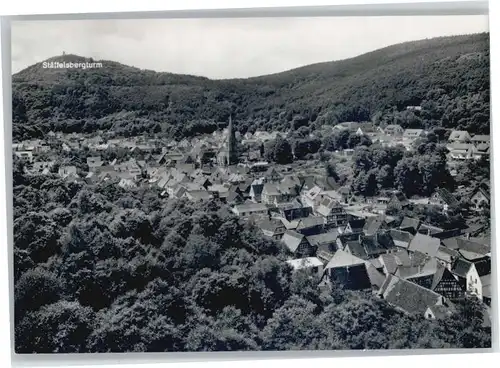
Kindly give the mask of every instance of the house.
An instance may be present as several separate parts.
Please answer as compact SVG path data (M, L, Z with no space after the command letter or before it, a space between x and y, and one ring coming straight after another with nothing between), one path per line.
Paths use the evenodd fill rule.
M89 167L89 171L93 171L98 167L102 166L103 164L103 163L100 156L95 156L97 157L87 157L86 163L87 161L87 166Z
M262 179L256 179L250 184L249 195L250 199L254 202L260 202L262 197L262 193L264 185L264 180Z
M491 287L492 289L491 280L491 273L480 277L480 280L482 288L482 299L484 303L488 306L491 306L492 292Z
M305 269L310 270L320 276L323 274L324 265L322 261L315 257L308 257L304 258L289 260L286 262L296 271Z
M451 249L441 245L438 249L438 251L436 255L436 259L448 269L451 270L451 268L454 263L460 256L459 252L456 250Z
M245 201L245 197L242 193L237 190L233 190L231 189L224 193L219 192L219 197L222 201L223 202L232 206L233 205L241 204Z
M321 197L321 195L323 191L319 186L315 185L310 189L306 191L302 192L301 198L303 203L307 206L311 207L312 208L318 203Z
M275 168L271 166L271 167L267 168L269 169L264 173L263 178L264 176L264 182L268 183L277 182L281 180L282 179L282 175L281 174L277 172Z
M420 227L418 232L422 234L431 236L440 239L446 239L458 236L462 234L463 230L459 228L447 229L449 230L426 224L422 224Z
M438 188L435 192L430 199L430 204L439 206L443 208L443 212L448 212L452 208L457 208L459 204L458 200L445 188Z
M408 232L414 235L417 233L421 225L421 221L420 220L408 217L405 216L402 221L399 227L400 230Z
M58 171L59 176L64 179L65 178L66 178L69 176L76 176L77 174L77 170L76 166L61 166Z
M259 161L254 163L249 166L249 172L252 173L257 173L264 172L268 170L270 166L268 162L263 161Z
M353 219L348 221L343 231L343 233L350 234L357 234L362 233L367 220L363 218L359 219Z
M362 231L366 236L372 236L378 233L379 231L387 228L386 224L385 217L384 215L380 215L378 216L374 216L366 218L365 221Z
M355 134L359 136L366 136L370 138L375 137L378 133L378 132L374 124L369 122L365 123L361 123L359 124Z
M270 219L272 220L265 219L261 221L260 221L257 226L258 226L264 235L265 236L272 238L276 240L280 240L282 238L284 233L285 233L286 229L282 222L278 220Z
M430 236L417 233L410 242L408 247L408 251L413 252L419 252L426 255L430 257L436 257L437 253L440 246L440 239L436 238Z
M304 235L315 235L321 233L323 230L325 225L325 221L323 217L315 216L309 216L304 218L300 218L297 223L295 230L300 233Z
M133 178L122 177L124 178L121 178L118 184L118 186L119 186L125 189L131 189L136 187L137 186Z
M471 141L476 147L481 144L484 144L489 146L491 142L490 137L490 135L474 135L471 139Z
M308 241L305 235L296 232L292 230L287 230L283 235L280 242L283 242L289 251L296 256L312 256L315 252L315 250Z
M187 191L185 187L179 184L171 189L172 190L167 190L167 194L169 194L171 198L175 198L177 199L184 198L184 195Z
M464 291L460 284L449 269L448 269L435 258L429 258L424 264L417 267L413 267L413 272L407 272L404 278L408 280L433 291L451 300L461 298L464 296Z
M324 218L326 228L338 227L346 225L348 217L347 213L338 201L328 196L324 196L316 207L313 207L313 212L316 216L320 216Z
M422 109L422 107L420 106L408 106L407 105L406 110L413 111L421 111Z
M392 137L402 137L404 132L403 128L399 125L395 124L390 124L392 125L388 125L383 129L384 133L385 134Z
M276 204L282 202L282 195L276 184L269 183L265 183L267 184L264 184L263 189L261 195L261 201L266 204Z
M473 263L459 258L454 264L451 271L458 281L463 289L466 290L468 294L475 295L478 299L483 300L483 282L485 282L486 291L488 291L488 287L491 287L491 280L484 276L491 275L491 268L483 267L478 267Z
M378 290L382 285L384 281L384 277L373 265L366 261L350 254L339 249L335 253L334 255L325 267L323 277L334 284L339 284L344 288L350 290Z
M425 312L423 316L427 319L432 319L432 320L448 318L452 316L453 314L453 309L449 307L442 305L437 305L433 306L429 306Z
M387 205L388 208L392 208L400 210L408 206L410 203L407 197L400 191L395 191L390 195L390 199Z
M29 172L33 175L45 175L49 174L51 169L54 167L55 163L54 161L39 161L34 163L33 164L32 168Z
M33 160L33 152L31 151L14 151L14 154L21 160L27 162L32 162Z
M195 190L191 191L186 191L183 195L182 197L187 199L192 202L200 202L207 201L213 198L213 195L209 192L205 190Z
M376 258L380 255L395 251L397 250L389 234L384 232L380 232L368 237L360 233L356 238L355 234L345 235L340 235L337 240L337 243L343 251L365 260Z
M484 207L489 207L490 205L490 197L489 193L484 187L480 186L473 193L470 200L472 204L472 209L477 211L481 211Z
M391 229L389 233L392 238L395 245L397 247L405 249L408 249L410 243L413 238L414 234L413 234L409 232L397 229Z
M268 207L264 204L256 203L244 203L246 204L237 205L233 207L232 211L238 216L242 217L246 217L254 215L261 216L267 216L269 211Z
M475 146L476 148L473 155L473 158L477 160L484 158L482 157L489 158L490 152L490 145L488 144L482 143Z
M358 128L360 124L361 123L355 122L343 122L335 125L332 130L335 131L343 131L347 130L348 131L355 132Z
M448 141L451 143L467 143L471 142L471 138L468 132L466 131L462 131L454 130L456 131L452 131L449 137Z
M316 256L324 262L328 262L333 256L338 248L336 242L339 234L337 230L334 230L329 232L313 235L307 236L308 241L316 250Z
M424 316L429 307L442 306L448 306L449 304L445 297L433 291L394 275L388 274L377 295L399 310L407 314Z
M396 274L396 271L401 267L411 267L413 264L412 260L407 252L403 250L399 250L392 253L381 254L376 260L378 260L376 267L380 271L385 275L392 274Z
M295 200L291 202L277 204L276 206L280 216L284 218L288 221L293 221L298 219L305 218L312 214L312 208L307 206L302 205L299 201Z
M460 161L473 159L476 155L476 148L473 144L469 143L460 143L456 142L446 147L450 151L449 156L451 160Z
M490 246L488 244L484 244L474 239L469 239L462 237L451 237L453 238L442 239L441 241L442 245L449 249L456 251L460 257L466 260L471 261L480 260L490 256L491 250Z
M403 139L408 140L415 140L419 138L424 137L426 133L423 129L405 129L403 133Z

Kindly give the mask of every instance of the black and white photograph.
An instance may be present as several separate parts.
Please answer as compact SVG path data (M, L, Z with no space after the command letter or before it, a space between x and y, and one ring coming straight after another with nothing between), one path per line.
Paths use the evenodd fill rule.
M12 121L12 158L14 338L15 354L207 352L246 351L385 351L432 349L488 349L492 347L492 290L497 287L492 279L490 167L490 41L487 15L358 16L47 20L11 21Z

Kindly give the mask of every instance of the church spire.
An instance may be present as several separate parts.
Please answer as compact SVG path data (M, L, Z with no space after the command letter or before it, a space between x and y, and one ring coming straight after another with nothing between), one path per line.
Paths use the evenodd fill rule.
M230 115L229 119L228 130L227 151L227 161L228 165L234 165L238 163L238 160L237 145L235 133L232 121L232 115Z

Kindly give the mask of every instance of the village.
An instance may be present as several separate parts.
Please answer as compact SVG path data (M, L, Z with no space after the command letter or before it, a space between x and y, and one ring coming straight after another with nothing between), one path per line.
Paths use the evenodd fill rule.
M373 293L403 312L421 315L429 319L442 318L453 313L453 301L465 297L475 297L489 307L491 300L491 250L489 237L477 237L481 232L477 226L453 229L443 229L406 216L401 222L385 212L389 206L403 208L413 202L435 207L446 214L449 207L457 205L457 199L447 189L438 189L430 198L408 198L396 189L390 195L371 198L360 198L352 194L348 186L342 186L325 178L322 162L302 160L288 165L280 165L266 161L260 146L277 138L278 132L258 131L241 135L235 132L231 118L225 131L178 141L145 137L109 138L101 132L94 135L49 133L45 139L13 143L13 154L25 163L25 170L28 175L57 175L63 180L93 184L109 182L127 190L142 187L159 189L163 198L185 199L194 203L216 199L227 205L236 216L255 225L265 236L282 243L290 255L288 262L294 270L307 269L318 274L323 288L336 283L349 290L365 290ZM414 142L428 134L424 129L404 129L398 125L378 127L371 123L348 122L322 128L323 136L343 129L367 138L384 147L402 145L408 150L414 149ZM454 176L459 162L489 158L490 137L486 135L472 135L465 131L451 131L448 140L448 168ZM471 208L477 211L490 204L489 191L483 187L469 188ZM332 152L347 167L355 149ZM86 162L79 165L70 163L73 152L86 155Z

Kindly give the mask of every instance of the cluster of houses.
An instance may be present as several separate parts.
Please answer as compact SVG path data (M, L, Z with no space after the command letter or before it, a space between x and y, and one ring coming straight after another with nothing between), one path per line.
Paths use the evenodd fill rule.
M331 127L323 127L327 132L332 131L347 130L361 136L362 135L367 137L374 143L378 143L384 146L390 146L403 145L408 150L413 150L415 141L426 136L428 131L421 129L403 129L400 125L394 124L388 125L384 127L376 125L370 122L361 123L357 122L344 122ZM472 135L466 131L455 130L451 132L448 141L447 148L449 152L448 156L449 162L458 162L466 160L480 159L483 157L489 157L490 151L490 135Z
M491 299L491 257L489 239L475 238L480 229L441 229L412 218L405 218L399 222L386 214L387 207L403 208L411 203L401 192L393 191L384 196L367 200L353 196L348 187L343 187L321 173L304 170L299 172L286 165L272 165L262 160L260 149L239 152L238 146L241 142L262 143L276 138L272 133L258 132L241 136L234 132L231 121L225 132L178 142L144 138L106 139L104 134L85 138L77 134L50 133L46 140L27 141L12 145L14 154L29 164L26 169L29 174L44 175L55 172L64 180L97 183L110 181L126 189L142 186L158 188L163 197L184 198L195 203L215 198L227 204L233 213L242 219L252 222L263 235L282 243L290 255L289 264L294 269L311 269L321 277L321 286L340 285L346 289L371 291L405 313L416 313L432 319L453 314L455 300L470 296L476 297L489 306ZM370 123L341 123L331 129L347 129L382 143L412 145L414 141L428 133L420 129L403 129L398 125L376 127ZM465 131L451 132L448 148L452 160L474 159L489 152L489 136L471 136ZM87 153L85 171L69 164L54 167L60 151L83 150ZM439 207L445 213L458 205L457 199L445 189L438 189L424 204ZM479 210L490 203L488 188L480 187L471 196L472 207ZM127 153L123 159L104 160L104 152L117 148ZM461 149L466 149L465 155L458 154Z
M446 317L454 313L454 302L465 297L476 297L487 306L491 306L491 251L489 239L476 237L478 228L444 230L413 218L404 218L399 222L390 216L365 212L364 216L354 214L326 191L318 187L314 187L304 193L301 201L303 208L296 204L293 211L277 209L261 215L257 225L264 235L283 243L291 255L288 262L294 270L307 269L317 273L321 280L321 286L329 287L336 285L345 289L370 291L404 313L418 314L431 319Z

